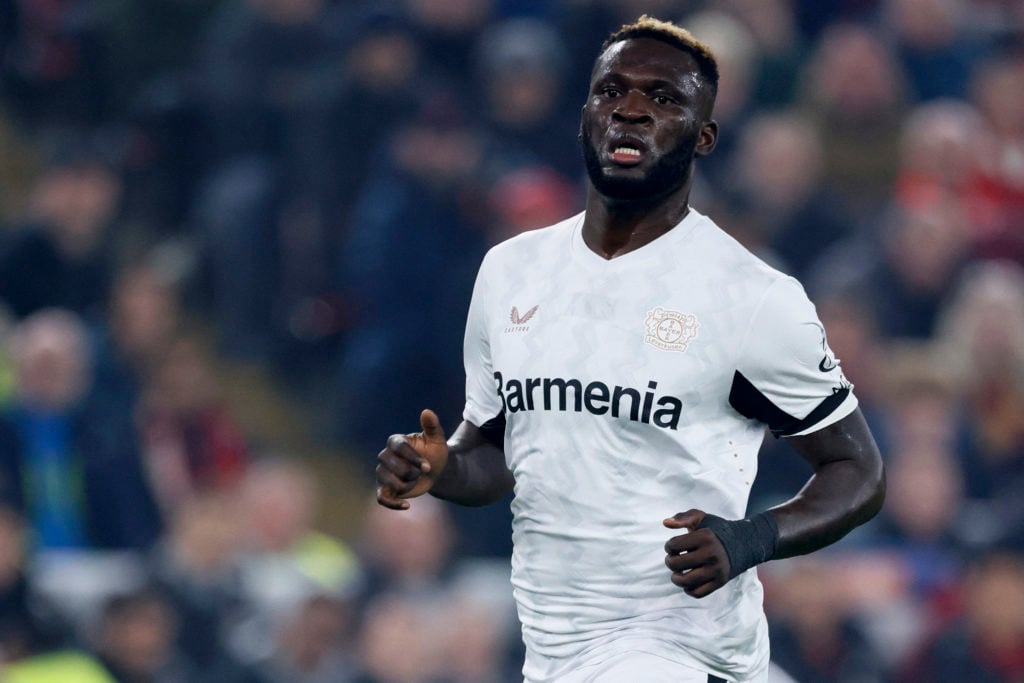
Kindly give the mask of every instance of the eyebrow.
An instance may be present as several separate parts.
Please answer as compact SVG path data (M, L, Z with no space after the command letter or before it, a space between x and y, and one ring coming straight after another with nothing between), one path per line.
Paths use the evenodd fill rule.
M681 95L685 94L685 90L678 85L668 80L659 78L647 81L642 80L644 92L649 92L659 90L667 90ZM626 80L621 74L615 73L608 73L594 81L595 86L601 84L612 82L619 82Z

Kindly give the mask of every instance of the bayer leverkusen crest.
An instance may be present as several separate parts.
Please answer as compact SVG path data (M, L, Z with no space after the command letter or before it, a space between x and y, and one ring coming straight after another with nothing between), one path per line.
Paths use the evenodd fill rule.
M698 333L699 323L695 315L664 309L659 307L647 313L645 321L645 329L644 342L662 350L683 352Z

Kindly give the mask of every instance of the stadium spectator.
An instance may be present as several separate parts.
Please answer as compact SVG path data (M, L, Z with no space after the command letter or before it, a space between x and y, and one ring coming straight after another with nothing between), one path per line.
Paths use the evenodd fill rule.
M784 269L798 278L803 277L821 254L836 242L850 236L854 230L844 216L840 202L821 182L822 153L817 131L807 119L791 113L759 114L745 126L735 155L733 177L745 209L757 232L781 261Z
M191 671L174 649L176 622L171 607L159 593L144 589L135 592L112 596L104 604L96 626L95 645L96 655L116 683L186 683L196 679L197 672Z
M272 659L263 664L263 679L268 683L352 683L355 679L357 668L351 648L349 616L346 604L338 599L322 595L314 595L300 603L287 620L280 632Z
M359 596L367 606L380 594L393 594L401 598L419 599L426 596L444 594L454 578L456 570L453 530L448 510L435 501L431 501L410 520L399 520L373 505L367 507L363 535L358 546L366 577L365 587Z
M784 574L775 577L772 587L772 600L768 605L773 610L772 633L772 660L797 681L829 681L837 683L852 683L865 680L880 681L885 679L880 655L873 647L854 617L849 593L841 587L836 564L817 558L800 558Z
M759 107L773 109L788 106L796 99L801 62L806 48L804 39L800 34L793 9L794 0L729 0L725 3L734 15L748 27L757 43L760 58L756 61L753 96Z
M911 589L925 600L932 599L955 584L962 568L960 553L964 551L964 542L955 527L955 521L965 510L963 477L953 449L955 444L948 440L917 443L896 439L897 446L892 454L889 469L889 489L893 494L892 502L884 511L874 529L876 543L883 544L906 563L911 581ZM928 401L933 397L919 396L918 401Z
M322 70L340 65L339 48L327 30L325 3L321 0L245 0L224 5L210 23L202 51L204 59L200 66L203 100L211 117L218 161L252 157L269 157L276 162L283 160L291 127L308 107L314 106L323 82Z
M965 456L967 492L973 497L988 500L991 507L986 530L976 529L987 542L1014 543L1024 549L1024 511L1019 494L1024 477L1024 336L1024 273L1019 266L1007 262L980 263L968 271L958 292L945 314L940 339L944 346L946 366L957 384L969 425Z
M34 586L28 573L28 551L30 530L19 513L6 502L0 502L0 661L6 664L57 650L70 642L71 627L48 599Z
M311 471L295 460L282 458L257 460L248 468L241 482L241 489L246 541L245 551L251 561L260 563L283 562L304 581L295 581L298 589L307 592L311 590L338 597L350 596L358 587L360 570L358 558L347 545L315 528L314 523L320 501L317 483Z
M5 104L17 115L22 126L30 130L50 130L62 127L92 126L106 122L113 113L109 96L112 86L106 79L102 66L107 56L107 47L100 36L101 18L94 6L77 2L14 2L14 8L0 10L3 27L2 45L5 49L0 60L0 88L4 93Z
M181 301L177 288L159 269L149 264L128 266L116 276L104 323L94 334L94 380L88 401L107 424L127 423L126 430L137 431L137 411L143 387L156 371L182 325Z
M887 0L882 9L885 26L890 32L911 87L918 99L925 101L942 97L960 98L966 96L971 67L977 57L977 51L965 30L967 3L957 0Z
M817 124L823 145L824 181L827 187L843 199L842 209L850 220L862 219L878 211L887 199L898 167L898 138L907 95L902 73L891 48L868 26L838 25L829 28L822 36L813 55L806 63L805 77L807 90L803 98L807 113Z
M15 395L0 421L8 446L0 454L7 493L22 508L33 529L39 547L74 548L143 548L154 542L161 524L141 467L135 433L113 429L124 424L106 424L98 419L85 399L91 382L91 356L85 327L73 312L52 308L28 317L11 332L10 348L16 371Z
M549 225L561 216L570 215L580 204L579 192L569 179L551 168L540 166L524 166L501 174L494 182L488 194L488 204L492 213L492 220L487 230L488 240L494 244L526 231Z
M933 681L937 683L950 683L968 680L979 683L1006 683L1019 679L1024 673L1024 560L1019 553L997 552L979 558L973 562L964 584L963 620L951 623L938 637L922 659L901 677L905 681Z
M116 171L97 150L73 143L52 158L34 186L28 222L4 237L0 247L0 298L18 318L49 307L64 307L84 315L99 315L106 300L112 277L111 229L119 208L122 186Z
M920 105L910 112L903 125L900 170L895 187L895 200L902 205L912 207L926 206L943 195L953 196L967 214L973 251L991 254L1010 246L1010 243L995 244L1004 230L1005 210L999 198L992 193L993 180L988 169L987 159L994 141L990 128L978 110L970 104L961 100L943 99ZM1017 252L1010 250L1004 257Z
M445 680L450 683L513 683L521 678L517 661L510 662L510 654L514 652L517 660L521 655L518 648L510 648L511 639L507 631L511 619L501 610L470 593L462 595L455 593L452 597L446 628L442 636L445 666Z
M472 83L472 71L473 45L491 17L494 9L495 0L408 0L404 5L407 14L413 23L418 40L422 46L424 60L441 71L443 79L463 83Z
M248 460L248 447L245 435L222 396L209 361L197 340L185 337L169 341L169 347L148 378L137 411L143 451L143 458L151 484L163 509L169 513L189 497L206 490L228 489L238 484L242 477Z
M993 137L982 149L982 159L985 182L983 187L994 215L991 220L978 227L987 229L981 236L981 254L988 257L1012 258L1024 263L1024 239L1021 227L1024 221L1024 123L1024 56L1012 53L1003 57L996 57L979 64L971 84L972 97L991 129Z
M952 296L958 276L967 260L968 230L962 207L950 195L942 195L927 205L919 207L902 207L893 205L880 217L870 235L861 235L840 243L816 263L812 277L812 289L831 287L841 292L854 292L871 302L879 333L885 339L904 338L927 339L936 333L939 315ZM836 273L829 285L829 271Z
M254 673L240 661L242 655L234 649L238 644L239 632L253 608L246 602L240 567L241 543L239 507L236 496L225 492L202 492L181 503L171 518L169 532L150 558L150 571L155 587L166 596L178 620L176 647L197 673L195 683L250 683L256 681Z
M567 47L552 27L536 19L519 18L498 23L481 35L476 46L478 87L486 99L484 121L509 163L518 158L524 163L537 163L550 167L571 178L578 175L578 147L575 134L578 123L567 98Z
M431 612L441 606L407 595L383 593L375 597L368 606L359 639L360 671L355 683L444 683L444 653L436 636L431 630ZM402 656L396 658L395 651L402 652Z
M971 522L963 525L962 520L971 519L970 503L965 497L964 474L958 451L957 416L950 385L925 374L897 380L901 386L890 390L891 425L888 487L893 497L863 541L875 558L897 566L904 585L898 595L872 610L861 606L860 611L875 616L864 620L874 629L875 643L886 650L884 660L889 667L899 667L955 616L966 558L978 547L978 531Z

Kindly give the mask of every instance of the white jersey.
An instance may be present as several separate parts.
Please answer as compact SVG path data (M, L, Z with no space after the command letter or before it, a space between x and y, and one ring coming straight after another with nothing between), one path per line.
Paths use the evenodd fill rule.
M645 651L735 681L763 675L769 659L761 586L752 569L704 599L694 599L671 583L663 544L679 532L665 528L661 520L693 507L730 519L743 518L766 423L780 437L810 433L849 415L858 405L827 344L815 310L797 281L767 266L692 208L680 225L649 244L608 261L587 248L581 235L582 214L549 228L522 234L491 249L480 268L468 317L465 344L467 399L463 418L490 433L503 426L505 459L515 478L512 581L527 652L523 675L531 682L556 681L578 665L629 650Z

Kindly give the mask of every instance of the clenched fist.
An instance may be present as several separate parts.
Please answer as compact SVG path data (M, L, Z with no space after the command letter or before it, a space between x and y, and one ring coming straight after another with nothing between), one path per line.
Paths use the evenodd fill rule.
M672 583L684 589L687 594L693 597L702 598L724 585L730 579L730 566L728 554L716 534L707 528L700 528L706 514L700 510L692 509L664 520L664 526L673 529L688 529L688 533L671 538L665 545L666 555L665 563L672 572L671 579Z

